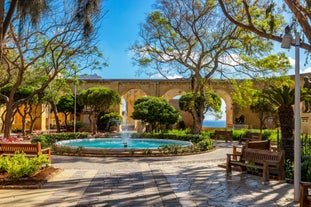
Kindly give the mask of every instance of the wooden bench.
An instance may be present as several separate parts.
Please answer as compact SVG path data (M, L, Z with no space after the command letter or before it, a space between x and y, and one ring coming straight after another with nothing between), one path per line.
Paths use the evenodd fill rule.
M239 139L239 143L242 143L242 141L248 141L246 140L253 141L261 141L262 139L262 135L261 133L253 132L248 132L244 135L241 135Z
M224 138L226 142L229 140L232 142L233 140L233 135L232 131L216 130L215 130L214 134L212 134L211 138L215 140L216 142L218 138Z
M24 152L26 156L37 156L41 153L42 155L46 155L47 158L50 163L51 161L51 149L49 148L42 149L41 147L41 143L39 142L35 143L0 143L0 155L14 155L16 151L17 152Z
M269 180L269 177L270 173L277 174L278 178L278 180L283 180L285 177L284 165L285 161L285 155L284 151L276 152L272 152L268 150L257 149L247 148L243 147L241 156L239 155L227 154L227 159L226 168L227 176L232 170L232 166L235 166L239 167L244 171L246 171L246 168L253 168L262 170L262 174L263 178L264 181ZM234 156L238 157L238 159L234 160Z
M270 142L270 140L254 141L252 141L246 140L245 145L243 146L234 145L233 148L233 155L241 155L242 153L242 149L243 147L247 148L258 149L267 150L271 151L272 150ZM236 156L232 157L236 160L237 157Z
M309 182L300 182L300 207L311 207L311 183Z

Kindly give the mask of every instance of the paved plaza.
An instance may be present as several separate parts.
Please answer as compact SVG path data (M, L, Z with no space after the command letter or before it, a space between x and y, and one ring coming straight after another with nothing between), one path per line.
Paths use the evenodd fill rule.
M297 202L293 202L293 185L285 182L272 180L267 183L262 183L260 177L236 172L227 177L224 169L217 165L225 162L226 153L231 153L233 144L220 142L216 144L216 150L208 153L186 156L162 157L92 157L52 156L52 165L64 169L40 189L16 190L0 190L0 206L25 207L40 206L57 207L68 206L93 207L97 206L132 207L147 207L151 206L158 207L194 207L198 206L205 207L248 207L299 206Z

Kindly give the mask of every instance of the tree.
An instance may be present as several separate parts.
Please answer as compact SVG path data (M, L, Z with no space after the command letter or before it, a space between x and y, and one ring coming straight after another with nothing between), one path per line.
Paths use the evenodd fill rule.
M273 0L252 1L248 0L239 1L219 0L223 12L230 21L236 25L261 37L279 42L282 42L282 36L279 34L284 34L284 30L286 25L285 19L292 20L290 28L299 27L301 28L307 40L301 42L301 47L305 49L309 52L311 52L311 17L310 12L311 6L308 1L299 0L293 1L289 0L285 0L284 3L279 1ZM291 18L288 16L291 15Z
M295 102L295 89L287 85L283 85L279 86L271 85L269 89L263 90L262 97L268 99L271 105L277 109L279 120L281 131L281 146L285 151L285 158L293 162L294 160L294 137L293 133L294 127L294 113L293 106ZM301 100L310 100L310 94L302 89L301 94Z
M98 119L97 124L99 130L103 130L108 132L112 131L112 127L115 127L120 126L121 122L122 124L122 116L119 114L114 112L108 113L103 112L99 115Z
M75 104L75 99L73 94L66 94L62 96L56 105L57 107L58 112L60 112L64 114L65 120L65 126L67 130L68 128L68 117L70 114L74 114ZM78 114L82 112L83 108L84 107L77 103L76 104L76 113Z
M77 99L79 103L79 104L84 105L87 113L89 114L89 118L92 135L97 133L97 128L96 121L100 112L105 112L107 113L111 111L109 111L113 106L121 103L121 98L119 94L115 91L104 87L93 87L86 90L84 90L78 95Z
M293 135L294 123L294 113L292 105L295 103L294 99L295 90L286 85L284 85L280 87L274 86L270 86L271 88L263 91L263 97L269 100L270 103L277 108L280 125L281 131L281 146L285 151L285 158L291 161L295 160L294 159L294 147L293 149L294 143Z
M53 10L52 15L56 13L60 14L61 10L60 9L71 11L73 11L70 18L82 25L84 37L90 37L93 31L93 24L94 16L98 15L100 8L100 0L72 0L71 3L63 4L64 8L60 8L60 1L54 8L52 5L53 1L45 0L30 0L26 1L16 0L2 0L0 3L0 25L3 25L0 28L0 40L1 46L6 38L12 38L8 36L9 28L15 18L19 19L17 26L19 30L20 35L28 22L30 22L33 26L37 26L42 16L48 17L46 16L49 15L49 11ZM66 15L70 15L67 12ZM69 8L65 7L72 6Z
M216 113L216 115L220 112L221 108L221 104L222 102L220 97L213 91L209 91L205 93L204 104L203 102L204 108L203 114L204 112L204 114L208 112L212 113ZM192 93L189 93L182 95L179 100L179 106L181 110L186 111L191 113L192 117L196 116L192 114L193 112L192 108L196 108L201 104L200 102L202 101L199 96L195 96L198 97L194 100L193 101L194 94Z
M90 39L85 39L85 25L80 23L77 18L73 18L78 14L85 16L81 9L87 7L84 3L92 1L85 0L73 5L73 9L67 11L68 7L64 7L65 12L62 16L59 12L60 5L52 4L50 10L57 13L49 13L43 24L37 24L37 27L33 28L26 17L21 25L17 23L16 18L5 17L9 19L9 26L4 34L9 36L4 36L1 53L2 75L0 87L10 83L13 87L8 96L1 94L0 95L5 102L6 111L4 123L4 137L9 137L14 109L20 104L29 100L37 94L41 94L53 80L61 75L67 75L78 69L76 63L83 55L84 59L85 67L95 62L90 60L93 56L93 44ZM29 85L32 81L35 86L33 92L28 96L15 102L13 98L19 87L25 84L26 80ZM29 8L24 11L26 13L30 12L29 7L30 1L6 1L8 8L13 9L11 15L18 15L21 13L14 12L16 5L14 7L13 3L22 2L26 3L20 6ZM18 26L22 26L26 32L18 33ZM94 12L96 4L92 4L90 10ZM95 21L94 16L88 16L89 21ZM74 8L82 2L82 7ZM46 2L33 0L31 3L39 2Z
M252 103L250 104L250 108L253 112L257 113L260 123L260 133L264 127L264 124L267 119L270 118L275 117L274 114L276 113L275 109L268 99L262 97L262 93L259 92L254 94Z
M168 125L175 124L178 120L180 114L179 113L173 106L169 105L165 99L163 98L149 96L147 97L143 97L136 100L134 104L134 110L132 114L132 118L138 120L140 120L146 123L149 123L151 127L151 131L154 130L159 129L157 128L161 125Z
M205 104L205 91L207 82L212 78L229 78L248 75L255 77L260 75L271 74L266 72L268 70L275 71L288 69L283 65L288 62L284 55L276 55L278 67L266 64L260 65L258 60L263 59L269 59L269 52L272 48L271 43L266 42L254 35L245 32L234 25L223 16L218 10L220 9L214 0L209 1L177 0L173 1L167 0L161 0L155 5L156 11L152 12L148 17L146 23L142 25L140 36L142 41L136 43L132 48L135 54L134 61L144 68L153 69L145 72L149 75L160 74L166 78L177 74L190 79L192 84L193 100L199 99L200 100L192 111L194 122L193 133L200 133L204 117Z
M13 114L14 115L17 113L19 113L22 118L22 132L24 136L26 132L26 117L29 113L29 102L32 100L30 100L27 102L21 103L14 109ZM28 96L33 92L33 87L29 86L20 86L15 93L13 98L15 102ZM11 90L12 90L13 85L12 84L8 84L2 88L1 89L1 93L5 95L9 95ZM20 107L23 107L23 114L20 110ZM4 114L6 114L6 108L4 111ZM5 103L5 100L0 101L4 103Z

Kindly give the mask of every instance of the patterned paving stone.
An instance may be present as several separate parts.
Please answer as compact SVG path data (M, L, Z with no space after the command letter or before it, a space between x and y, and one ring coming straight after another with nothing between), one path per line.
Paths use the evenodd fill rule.
M260 177L234 172L230 176L226 176L225 169L216 166L225 161L226 153L232 152L232 144L219 142L216 150L208 153L187 156L138 158L130 157L126 158L120 157L70 157L52 156L53 165L65 170L58 175L41 189L31 190L1 190L0 197L0 206L7 206L24 207L26 203L28 207L54 206L61 207L65 206L90 207L102 206L113 207L202 207L246 207L253 206L259 207L282 206L298 207L298 203L293 201L293 185L283 182L273 181L263 184Z

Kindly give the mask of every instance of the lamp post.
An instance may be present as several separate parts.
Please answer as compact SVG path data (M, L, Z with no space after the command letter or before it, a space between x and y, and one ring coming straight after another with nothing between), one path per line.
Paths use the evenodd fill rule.
M73 126L74 130L73 128L74 132L74 136L76 139L76 114L77 102L76 104L77 100L77 96L76 98L77 94L76 95L77 91L76 88L76 84L75 82L74 89L74 121Z
M295 102L294 106L295 122L294 150L294 199L295 201L299 201L300 193L299 184L300 186L301 174L301 151L300 130L300 66L299 62L300 58L299 54L300 42L300 36L299 32L296 32L295 43L294 41L295 47ZM289 49L292 43L292 38L290 34L290 29L288 25L285 29L285 34L282 40L282 44L281 47Z

